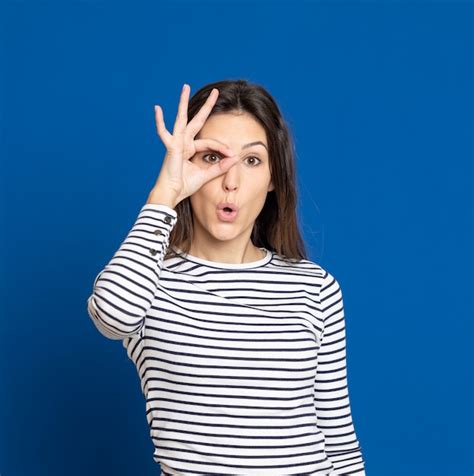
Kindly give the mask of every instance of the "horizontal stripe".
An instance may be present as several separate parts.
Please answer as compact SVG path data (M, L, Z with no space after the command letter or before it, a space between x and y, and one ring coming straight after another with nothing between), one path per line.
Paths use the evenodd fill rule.
M288 261L274 251L262 248L267 254L256 262L231 264L219 263L188 255L169 255L170 234L178 219L175 209L159 204L145 204L124 241L111 259L94 280L93 291L87 302L88 314L99 332L109 339L121 340L129 358L136 367L146 403L146 415L154 448L154 460L161 465L161 476L204 475L344 475L365 476L365 464L352 419L347 382L345 316L341 288L333 275L311 260Z

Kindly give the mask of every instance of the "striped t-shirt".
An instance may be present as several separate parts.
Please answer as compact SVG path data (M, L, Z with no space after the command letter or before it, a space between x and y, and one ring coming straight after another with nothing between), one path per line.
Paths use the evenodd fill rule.
M146 402L146 415L154 448L153 458L161 466L161 475L312 475L365 475L364 461L352 420L347 381L345 323L342 295L337 280L319 265L307 259L290 262L278 254L265 248L266 256L256 261L239 264L218 263L189 255L165 256L170 244L170 233L178 218L175 209L162 204L144 204L127 236L104 269L97 275L87 307L90 317L101 334L110 339L122 340L128 356L136 366Z

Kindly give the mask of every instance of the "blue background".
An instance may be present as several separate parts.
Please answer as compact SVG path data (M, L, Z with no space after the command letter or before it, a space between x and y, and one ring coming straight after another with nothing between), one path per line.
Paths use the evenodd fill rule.
M348 374L353 418L366 462L367 476L424 475L460 476L473 474L472 453L472 164L473 154L472 2L208 2L138 3L9 1L1 4L1 313L0 472L1 476L159 475L159 466L155 463L138 376L120 341L108 341L96 331L85 309L94 279L126 236L159 173L165 149L156 132L153 105L162 105L168 130L172 130L182 83L191 84L191 95L206 82L242 78L264 85L278 102L295 136L301 224L311 258L334 274L343 288L347 327Z

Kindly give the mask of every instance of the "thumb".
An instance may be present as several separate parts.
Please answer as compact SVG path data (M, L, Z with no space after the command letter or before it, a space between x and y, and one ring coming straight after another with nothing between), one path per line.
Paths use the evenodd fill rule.
M208 176L211 179L216 177L228 171L240 158L238 155L235 155L231 157L226 157L221 160L216 164L213 165L207 170Z

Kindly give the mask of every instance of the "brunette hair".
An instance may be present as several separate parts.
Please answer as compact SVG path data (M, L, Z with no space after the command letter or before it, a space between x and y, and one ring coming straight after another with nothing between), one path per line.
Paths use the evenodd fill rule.
M286 259L293 260L307 259L305 245L299 230L296 210L297 200L295 177L295 153L290 130L283 118L276 102L266 89L260 85L251 83L243 79L223 80L207 84L193 94L188 105L188 122L196 115L208 97L213 88L217 88L219 92L218 98L209 116L219 113L250 113L265 129L268 145L269 163L274 190L268 192L263 208L255 221L251 236L253 246L264 247L275 252ZM180 255L176 247L188 254L192 242L193 234L193 223L191 203L188 197L177 204L176 209L178 219L170 234L170 245L164 257Z

